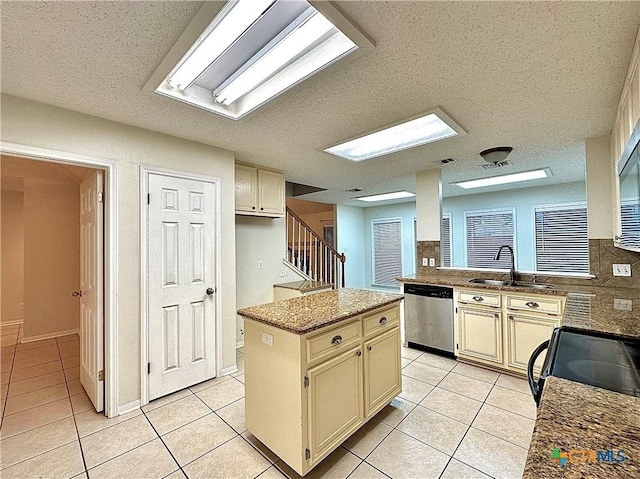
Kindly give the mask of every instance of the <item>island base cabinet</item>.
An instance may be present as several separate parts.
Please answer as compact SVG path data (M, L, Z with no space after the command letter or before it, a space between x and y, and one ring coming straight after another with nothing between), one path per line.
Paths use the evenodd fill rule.
M502 364L503 360L502 351L502 313L489 310L472 309L460 307L458 312L459 328L459 355L490 362Z
M365 415L368 419L392 400L401 390L400 331L396 328L365 343L364 359L365 381Z
M363 419L362 356L361 346L342 354L308 371L308 397L310 466L313 466L326 456L326 452L335 449L361 425Z

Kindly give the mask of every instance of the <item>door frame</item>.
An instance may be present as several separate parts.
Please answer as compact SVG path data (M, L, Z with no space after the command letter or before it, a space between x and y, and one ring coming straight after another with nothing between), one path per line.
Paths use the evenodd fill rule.
M55 163L75 165L104 170L104 191L105 195L104 204L104 277L102 284L104 295L104 363L105 375L104 379L105 397L104 411L106 416L110 418L120 415L118 399L119 393L118 372L119 368L118 347L118 309L117 305L118 287L118 262L119 254L117 233L118 203L118 164L116 160L93 157L64 151L43 148L8 142L0 142L0 154L13 156L26 159Z
M149 340L148 336L149 314L148 301L149 297L148 284L149 275L148 266L149 249L148 244L148 230L147 225L148 219L147 196L149 192L149 175L153 174L172 177L180 179L195 180L213 183L217 186L215 195L216 203L215 235L214 239L216 247L215 257L214 280L218 290L215 295L216 312L214 329L215 333L215 346L216 350L215 359L216 378L222 375L222 349L221 340L222 334L220 316L222 309L222 297L220 293L221 265L222 258L221 251L221 195L220 188L221 182L220 178L140 164L140 243L141 301L140 305L141 309L140 351L141 357L140 367L141 401L141 407L149 403L149 385L147 369Z

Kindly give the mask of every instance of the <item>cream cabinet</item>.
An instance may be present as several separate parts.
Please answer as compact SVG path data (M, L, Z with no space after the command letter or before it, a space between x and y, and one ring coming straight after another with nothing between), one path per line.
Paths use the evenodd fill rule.
M566 299L561 296L524 293L488 292L480 290L456 290L456 354L459 358L481 363L494 367L514 372L525 373L528 361L534 349L545 340L549 339L554 328L560 325ZM543 358L536 365L539 372Z
M306 474L401 392L399 310L398 304L378 309L305 334L298 334L261 322L245 318L245 413L247 429L300 475Z
M277 172L269 171L246 165L236 164L235 169L235 206L236 214L255 216L282 217L285 211L284 178L283 174Z

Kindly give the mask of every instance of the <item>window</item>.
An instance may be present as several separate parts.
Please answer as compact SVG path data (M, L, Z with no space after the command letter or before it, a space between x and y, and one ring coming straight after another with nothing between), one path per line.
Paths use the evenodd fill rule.
M498 211L465 213L466 231L467 263L468 267L499 269L510 269L510 255L503 254L498 262L494 260L497 251L503 244L514 248L514 211L504 211Z
M553 206L535 208L535 238L536 270L546 272L589 273L589 252L587 222L587 209L585 205L555 205Z
M444 267L451 267L451 226L450 228L451 219L450 212L442 215L441 232L441 265Z
M398 286L396 278L402 275L402 226L401 219L385 219L383 220L373 220L372 224L373 236L373 284L383 286Z

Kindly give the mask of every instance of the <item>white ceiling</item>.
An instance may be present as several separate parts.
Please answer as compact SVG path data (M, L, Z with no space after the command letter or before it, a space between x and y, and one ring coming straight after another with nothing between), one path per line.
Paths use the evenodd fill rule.
M415 191L415 172L437 167L434 162L451 156L459 161L443 167L443 183L488 175L477 152L486 148L503 145L513 146L512 167L500 169L499 174L549 166L555 176L543 182L576 181L584 177L584 139L610 132L640 19L640 2L481 2L373 1L333 2L339 10L373 40L376 49L328 75L312 80L237 122L140 89L199 9L199 2L3 2L1 10L1 81L2 92L232 150L239 160L284 170L289 181L328 188L323 192L306 195L305 199L335 203L356 204L344 190L358 187L366 195L405 189ZM469 133L465 136L358 163L351 163L321 151L329 145L439 106Z

